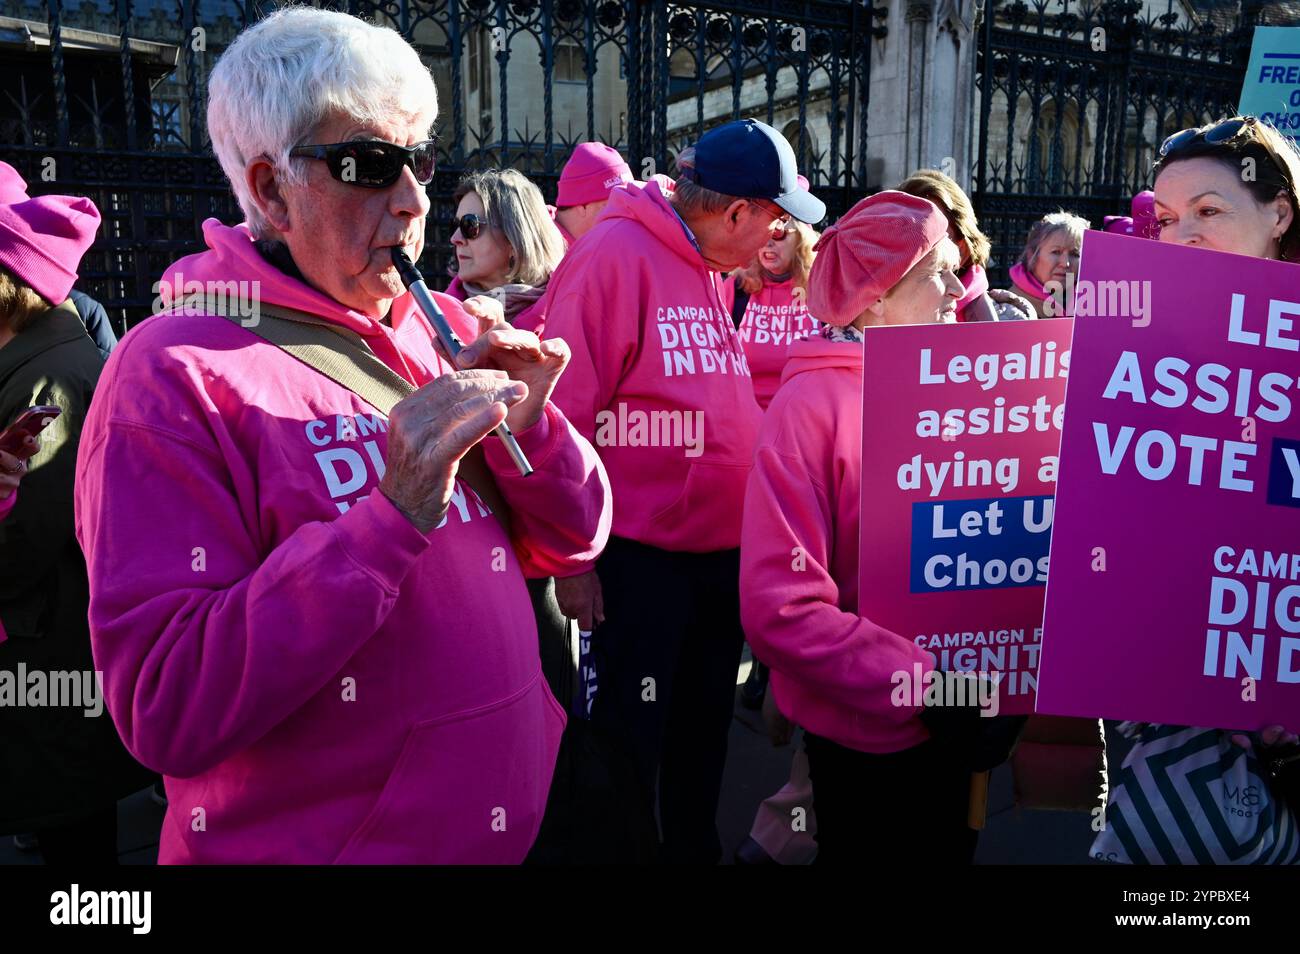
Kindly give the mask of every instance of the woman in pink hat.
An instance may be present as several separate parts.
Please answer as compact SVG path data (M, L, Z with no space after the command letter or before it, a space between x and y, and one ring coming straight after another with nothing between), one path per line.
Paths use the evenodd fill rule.
M957 274L964 287L963 296L958 300L955 321L960 322L1032 319L1036 317L1033 306L1020 295L1008 291L991 288L985 269L990 258L991 244L979 227L971 201L955 180L938 170L924 169L915 173L898 186L898 190L927 199L940 208L949 222L948 236L957 245L961 259Z
M771 666L770 690L781 712L804 729L817 815L818 863L841 863L869 858L968 862L972 856L976 835L966 824L972 759L934 717L942 712L891 704L891 673L935 668L931 654L858 614L858 541L864 327L950 321L964 289L955 272L960 260L944 215L931 201L889 190L860 201L819 241L809 289L809 312L825 325L818 334L792 344L780 387L764 418L745 499L741 549L741 605L745 633L757 656ZM791 561L796 547L805 559Z
M86 565L74 534L73 476L82 426L104 362L69 297L82 256L92 242L100 222L99 212L88 198L56 195L31 198L17 170L0 162L0 429L33 405L54 405L63 412L45 429L39 446L29 441L16 457L0 451L0 513L8 513L0 530L0 761L6 771L0 790L0 834L34 834L47 863L117 863L117 799L148 786L154 777L128 756L104 707L92 657L87 615L89 598Z

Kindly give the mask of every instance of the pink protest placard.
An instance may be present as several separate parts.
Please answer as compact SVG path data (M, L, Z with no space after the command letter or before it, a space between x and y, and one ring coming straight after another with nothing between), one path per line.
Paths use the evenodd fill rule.
M934 653L940 670L985 672L998 679L999 713L1032 712L1038 656L1071 321L1057 320L866 328L860 557L860 613Z
M1300 266L1089 231L1084 242L1077 294L1092 296L1092 309L1077 307L1037 699L1039 712L1210 727L1252 729L1278 723L1294 728L1300 715L1300 397ZM1127 316L1115 314L1120 300L1145 303Z

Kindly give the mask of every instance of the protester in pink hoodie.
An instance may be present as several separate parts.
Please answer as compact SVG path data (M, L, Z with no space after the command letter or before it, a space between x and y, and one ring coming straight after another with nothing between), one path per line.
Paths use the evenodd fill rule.
M791 343L816 331L818 323L808 315L806 304L807 282L813 259L813 247L819 237L815 231L803 223L793 222L780 235L774 234L750 266L734 273L728 278L726 292L733 300L732 314L740 313L738 330L754 382L755 398L765 411L777 389Z
M641 792L625 810L652 814L657 790L665 860L714 864L722 854L715 821L742 641L737 598L741 500L760 418L746 358L720 291L720 273L748 263L789 216L817 222L825 206L797 185L793 152L780 133L761 123L740 120L712 130L679 156L680 179L653 178L643 189L629 184L615 190L601 219L568 253L556 272L547 297L547 331L568 340L575 356L554 397L579 430L599 447L615 493L613 537L595 572L557 582L560 604L591 630L598 684L591 718L599 730L626 745L638 769Z
M862 200L821 237L810 281L809 311L826 325L819 334L792 344L780 388L764 419L746 493L741 554L741 603L745 632L756 655L771 667L771 688L780 711L804 728L817 812L819 863L911 858L968 860L975 840L965 824L969 771L934 743L918 708L892 704L893 673L933 670L933 657L902 635L883 629L858 614L859 497L861 478L863 326L948 321L963 290L954 272L960 260L942 212L927 200L891 190Z
M617 149L599 142L586 142L578 145L563 168L558 183L556 205L547 207L568 248L592 228L603 212L614 189L635 181L627 163Z
M290 7L246 30L223 54L211 78L207 128L249 223L230 229L211 219L203 225L207 250L173 264L159 290L163 305L193 291L223 292L245 326L189 307L149 319L127 335L109 362L83 435L77 475L78 534L90 565L93 645L111 712L130 751L165 776L169 803L158 856L163 863L517 863L536 837L565 717L543 681L524 573L561 574L590 563L603 546L610 517L608 486L594 452L547 397L568 356L565 346L497 325L481 335L453 298L435 296L468 346L454 372L435 351L433 334L390 264L393 246L420 253L432 159L433 82L414 50L395 32L339 13ZM385 418L363 399L256 335L262 305L300 310L360 336L379 360L418 388ZM479 440L512 522L510 536L459 469L463 454ZM489 431L507 419L536 472L523 479ZM267 115L290 116L271 141ZM276 156L306 156L292 175ZM357 158L350 178L339 156Z

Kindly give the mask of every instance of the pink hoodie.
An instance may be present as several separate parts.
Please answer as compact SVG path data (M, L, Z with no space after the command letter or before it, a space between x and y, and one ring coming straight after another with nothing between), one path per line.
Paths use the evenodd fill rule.
M577 429L595 443L608 470L615 497L614 534L670 551L709 552L738 546L742 500L761 414L754 397L749 368L726 304L719 296L721 278L707 267L666 198L672 180L659 176L644 185L628 184L614 190L598 224L568 252L552 277L546 298L547 336L564 338L574 355L553 396Z
M606 540L612 504L597 456L553 405L536 425L516 435L537 472L521 479L496 441L486 441L486 457L512 513L514 539L459 480L444 523L423 535L376 488L384 469L387 420L359 398L238 325L217 317L167 315L149 319L127 334L107 364L81 438L76 485L77 531L89 568L92 646L111 714L126 746L142 763L165 774L169 801L158 857L161 863L517 863L537 834L565 716L542 680L534 616L521 570L558 574L597 557ZM244 226L229 229L212 218L203 224L209 250L175 263L166 281L259 281L261 300L323 316L364 336L380 360L418 386L448 371L433 350L431 331L407 295L392 303L392 329L342 306L263 261ZM452 298L435 296L467 341L476 327Z
M899 752L929 738L915 707L892 705L893 674L920 664L924 673L934 668L929 654L901 636L858 615L858 568L863 352L861 344L832 342L818 335L792 344L779 391L766 414L745 498L740 577L742 623L754 654L771 667L771 686L781 712L809 731L856 750L875 753Z
M820 323L808 314L803 294L797 295L795 283L791 280L772 284L765 282L759 292L749 298L739 332L752 375L756 399L763 410L767 409L779 385L791 342L806 337L820 327Z

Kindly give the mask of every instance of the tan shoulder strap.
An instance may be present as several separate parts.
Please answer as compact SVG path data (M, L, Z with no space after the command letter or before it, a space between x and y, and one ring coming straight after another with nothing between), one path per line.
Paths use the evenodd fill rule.
M188 310L198 307L213 315L223 317L276 346L309 367L353 393L388 417L396 404L416 390L414 386L395 372L376 356L361 336L348 329L311 314L278 306L260 304L258 321L250 323L242 317L226 313L215 299L200 297L188 299L184 306ZM460 461L457 474L489 507L509 535L510 529L509 511L486 464L481 445L475 445Z

